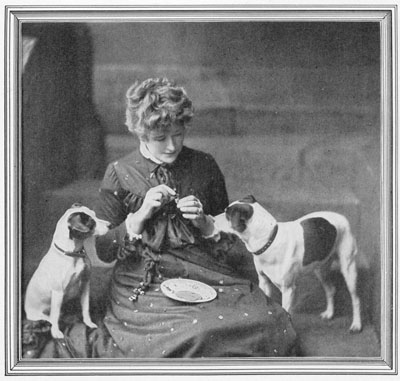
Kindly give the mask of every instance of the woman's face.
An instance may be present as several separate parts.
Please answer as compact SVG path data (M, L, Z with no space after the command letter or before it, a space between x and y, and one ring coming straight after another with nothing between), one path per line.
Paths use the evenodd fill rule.
M144 141L148 149L153 156L157 159L164 163L168 163L169 164L174 162L182 149L185 135L185 127L180 124L172 124L171 126L163 131L151 131L148 135L147 141Z

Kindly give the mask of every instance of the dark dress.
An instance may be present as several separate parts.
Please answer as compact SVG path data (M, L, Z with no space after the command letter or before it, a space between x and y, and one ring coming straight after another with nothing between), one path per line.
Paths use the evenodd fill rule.
M108 166L99 193L99 203L95 213L100 217L113 223L113 250L104 250L99 246L98 255L103 260L109 261L119 258L114 266L107 309L105 316L98 329L90 330L82 324L73 324L65 330L65 343L58 343L57 357L135 358L188 357L258 357L295 355L296 335L291 324L290 317L281 306L265 296L258 286L242 276L239 269L238 254L231 250L235 241L231 236L223 235L219 241L203 238L190 222L180 218L176 210L162 209L145 228L142 243L135 254L120 250L125 233L123 222L129 212L134 212L139 208L148 189L164 182L176 188L180 197L195 195L202 203L206 214L215 215L221 213L228 204L224 179L215 161L210 155L184 147L175 162L167 168L159 166L136 152ZM169 278L184 278L201 281L213 287L217 292L217 298L207 303L185 303L168 298L160 290L160 283ZM149 286L136 300L132 300L133 290L147 279Z

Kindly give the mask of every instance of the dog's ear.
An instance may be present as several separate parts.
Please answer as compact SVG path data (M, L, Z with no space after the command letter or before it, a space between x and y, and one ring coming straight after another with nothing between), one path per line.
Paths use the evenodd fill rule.
M248 204L243 204L237 203L230 206L226 209L226 217L231 223L232 229L240 233L241 233L247 228L247 224L248 220L253 216L254 210L252 206Z
M246 203L253 203L257 202L254 196L252 195L248 195L243 198L239 200L239 202Z
M71 207L72 208L78 208L83 206L80 202L76 202L72 204Z

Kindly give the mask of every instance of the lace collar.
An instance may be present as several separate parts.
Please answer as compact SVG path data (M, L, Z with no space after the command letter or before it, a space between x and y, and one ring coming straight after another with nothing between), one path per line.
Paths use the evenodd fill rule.
M152 155L144 141L140 141L140 145L139 148L140 152L144 158L145 158L152 161L153 162L158 165L162 164L164 163L153 156L155 155Z

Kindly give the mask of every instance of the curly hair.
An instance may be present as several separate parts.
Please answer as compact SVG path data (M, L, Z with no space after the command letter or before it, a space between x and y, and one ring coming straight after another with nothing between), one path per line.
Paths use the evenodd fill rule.
M141 83L135 82L128 90L126 94L127 101L126 114L126 123L128 130L137 134L139 138L147 138L149 132L155 130L162 130L169 127L173 123L178 123L184 125L190 122L194 113L194 109L191 101L182 87L178 87L166 78L150 78Z

